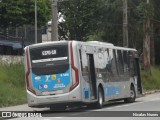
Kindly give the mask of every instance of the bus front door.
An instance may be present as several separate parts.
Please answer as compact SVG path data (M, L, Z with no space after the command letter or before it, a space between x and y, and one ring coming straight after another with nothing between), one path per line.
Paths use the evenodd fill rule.
M89 76L90 90L90 96L91 100L97 99L97 92L96 81L95 66L94 62L94 58L93 54L87 54L88 64L89 72Z

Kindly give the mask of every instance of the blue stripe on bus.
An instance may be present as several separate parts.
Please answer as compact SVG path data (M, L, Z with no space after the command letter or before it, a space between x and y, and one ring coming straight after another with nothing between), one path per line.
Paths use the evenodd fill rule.
M108 96L119 95L121 90L119 86L107 86L105 89L105 96Z
M84 88L83 94L84 92L84 97L85 99L89 99L89 88Z

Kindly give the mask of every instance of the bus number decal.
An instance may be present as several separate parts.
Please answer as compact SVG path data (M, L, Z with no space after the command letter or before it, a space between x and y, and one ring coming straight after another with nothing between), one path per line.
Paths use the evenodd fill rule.
M53 55L54 55L58 52L55 50L48 50L46 51L42 51L42 56Z

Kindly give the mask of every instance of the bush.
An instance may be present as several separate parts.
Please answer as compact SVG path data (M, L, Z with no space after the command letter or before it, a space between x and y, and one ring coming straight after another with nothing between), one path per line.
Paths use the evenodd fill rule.
M160 68L158 67L151 67L151 74L144 71L141 71L142 85L144 90L149 90L160 89Z
M26 102L26 95L25 86L25 82L24 77L25 79L24 70L24 65L22 64L10 64L8 65L0 64L0 90L1 88L0 93L0 107L6 106L13 105L21 104Z

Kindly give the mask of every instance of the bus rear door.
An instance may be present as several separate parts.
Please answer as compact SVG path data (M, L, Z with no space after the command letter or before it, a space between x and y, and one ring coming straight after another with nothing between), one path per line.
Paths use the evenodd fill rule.
M89 71L89 75L88 73L89 77L90 89L91 93L90 91L91 95L90 93L91 99L92 100L97 99L97 93L96 80L95 67L93 54L87 54L88 65Z

